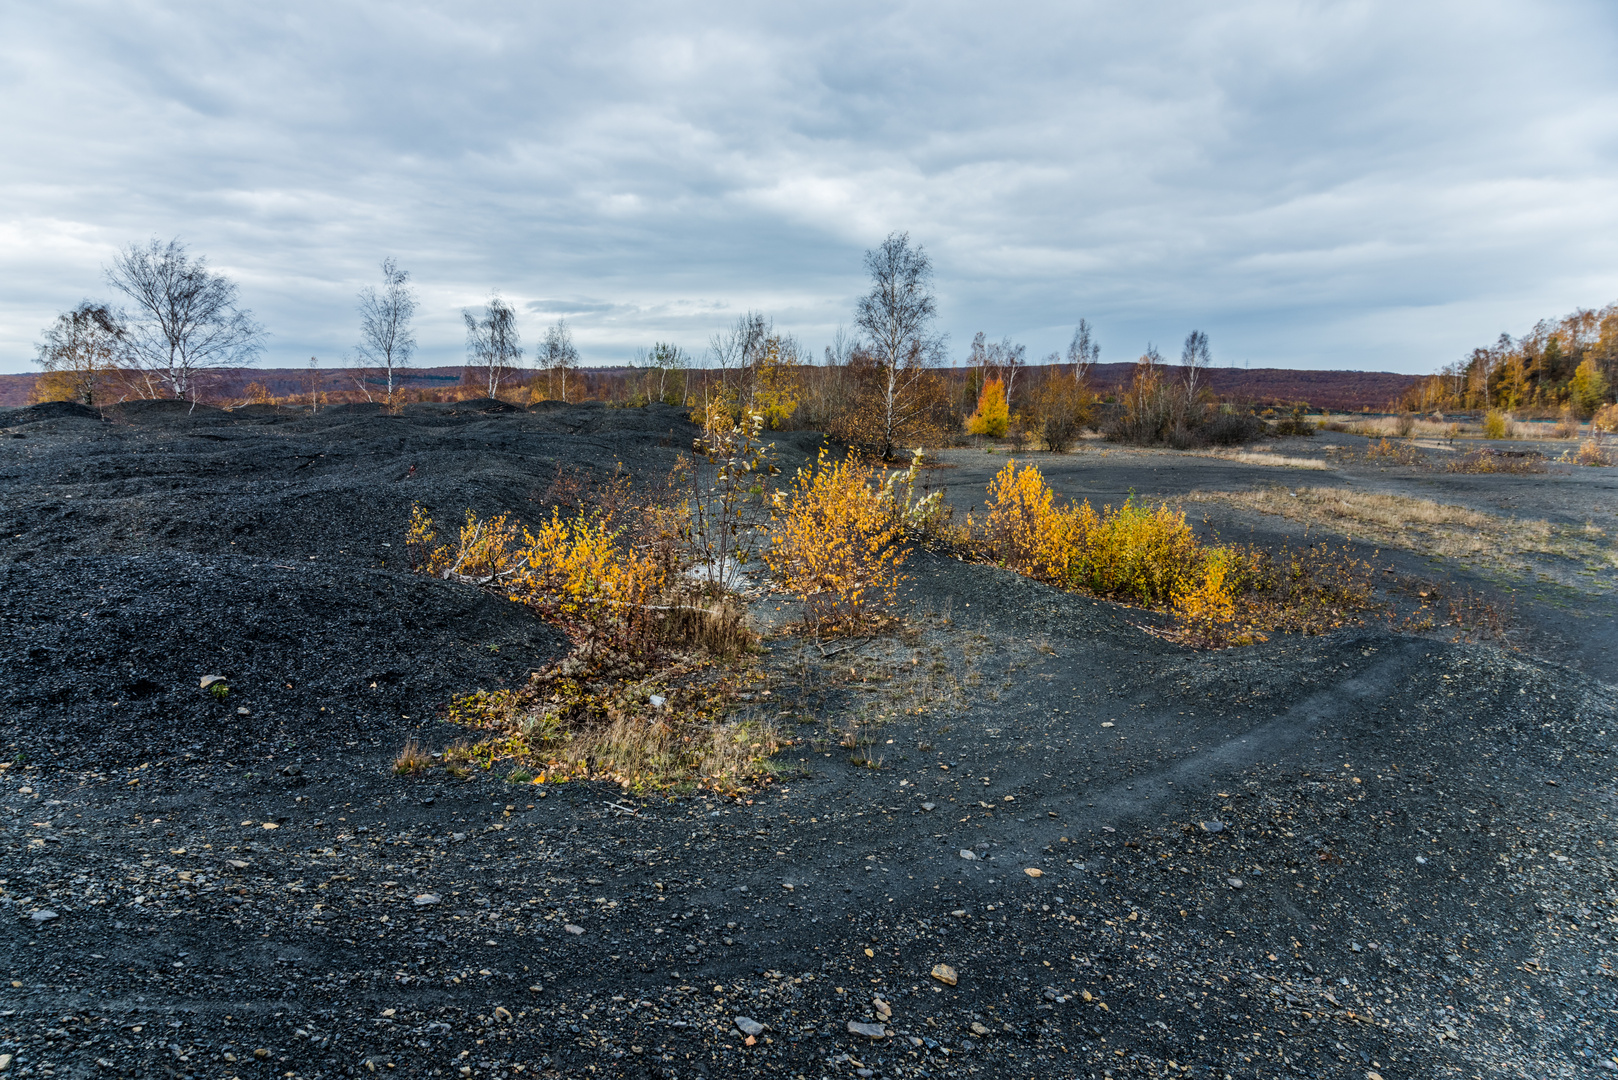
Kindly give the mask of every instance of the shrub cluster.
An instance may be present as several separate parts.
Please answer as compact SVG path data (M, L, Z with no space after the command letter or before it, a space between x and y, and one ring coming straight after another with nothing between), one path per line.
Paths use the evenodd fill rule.
M1317 633L1344 625L1370 605L1373 592L1367 568L1355 559L1321 546L1276 554L1239 546L1203 544L1196 536L1182 512L1164 504L1152 509L1129 499L1120 507L1105 506L1099 513L1086 501L1076 506L1060 503L1036 467L1009 461L990 484L987 512L981 523L967 518L968 544L975 556L1057 587L1175 615L1179 626L1170 636L1201 644L1243 644L1262 639L1264 630L1281 630Z

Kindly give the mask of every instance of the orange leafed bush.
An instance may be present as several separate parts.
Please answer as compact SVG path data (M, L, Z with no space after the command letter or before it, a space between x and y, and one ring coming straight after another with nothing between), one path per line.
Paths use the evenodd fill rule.
M823 451L815 469L799 471L791 491L777 496L770 546L763 558L785 588L801 597L808 608L808 620L818 632L854 631L881 617L894 600L901 576L898 570L908 552L897 545L904 528L873 469L850 458L832 465Z

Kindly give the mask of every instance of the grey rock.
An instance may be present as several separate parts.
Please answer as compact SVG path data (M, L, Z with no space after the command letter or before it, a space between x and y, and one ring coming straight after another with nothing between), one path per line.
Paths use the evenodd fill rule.
M58 918L58 913L53 910L47 909L41 909L33 912L30 915L31 920L37 925L42 925Z
M1244 883L1241 878L1232 876L1232 877L1227 878L1227 883L1232 889L1239 890L1244 887Z
M930 812L936 808L936 804L932 802L925 802L921 804L922 810Z
M1203 831L1214 834L1222 832L1227 827L1221 822L1216 820L1212 820L1201 823L1201 827Z
M887 1037L887 1031L884 1025L860 1022L851 1020L847 1022L847 1031L851 1034L858 1035L874 1039L882 1039Z
M735 1026L743 1035L757 1037L765 1032L765 1025L745 1016L735 1016L734 1021Z
M977 859L977 855L970 849L960 849L959 853L959 857L965 860L974 861Z

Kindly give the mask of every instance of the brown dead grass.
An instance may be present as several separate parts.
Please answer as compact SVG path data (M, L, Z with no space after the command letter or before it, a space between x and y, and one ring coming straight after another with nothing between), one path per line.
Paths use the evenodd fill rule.
M1339 488L1267 488L1237 492L1200 492L1189 496L1190 501L1218 501L1326 529L1354 540L1465 561L1472 561L1513 569L1525 569L1524 556L1548 556L1569 558L1604 566L1618 566L1618 553L1599 529L1557 527L1544 520L1507 517L1425 499Z

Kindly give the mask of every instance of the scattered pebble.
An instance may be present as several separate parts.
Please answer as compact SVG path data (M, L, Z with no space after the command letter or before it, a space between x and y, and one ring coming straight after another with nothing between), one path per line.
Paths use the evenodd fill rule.
M566 923L564 927L565 932L574 935L581 935L585 932L583 927L572 923Z
M958 977L956 970L952 966L941 963L934 966L930 973L932 978L946 985L951 986L957 985Z
M764 1033L765 1025L745 1016L735 1016L734 1021L735 1026L743 1035L756 1037Z
M1038 868L1031 867L1025 869L1023 873L1032 878L1039 878L1043 876L1043 871Z
M974 861L977 859L977 855L969 849L962 848L958 853L960 858L970 861Z
M847 1031L851 1034L867 1037L873 1040L887 1038L888 1032L882 1024L867 1023L851 1020L847 1024Z

